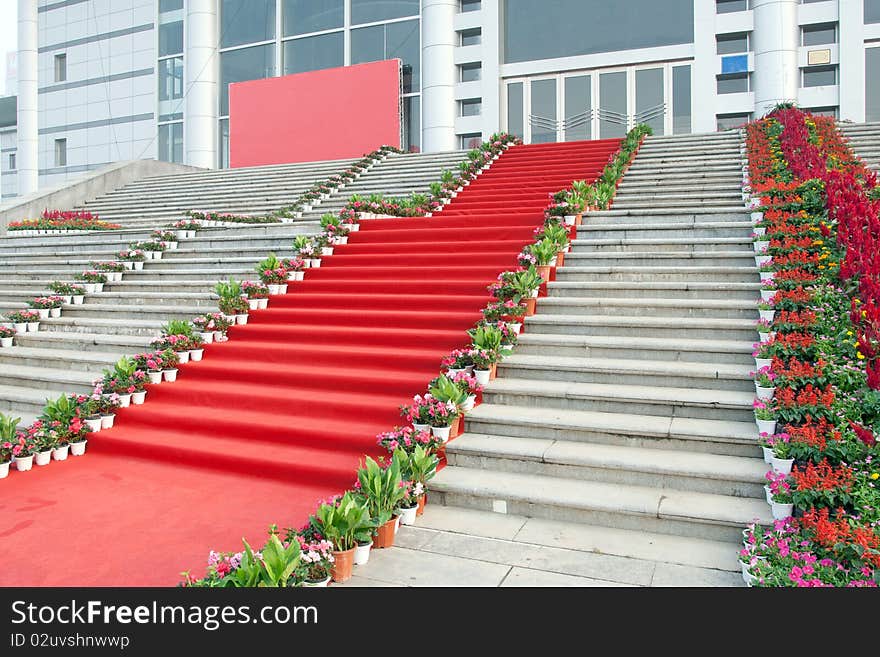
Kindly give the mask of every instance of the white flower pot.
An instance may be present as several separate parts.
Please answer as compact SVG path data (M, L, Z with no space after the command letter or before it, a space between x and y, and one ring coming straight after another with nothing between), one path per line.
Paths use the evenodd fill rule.
M187 238L188 236L188 231L184 230L177 230L176 233L178 240L182 240Z
M125 408L130 406L131 402L131 394L120 394L119 396L120 408Z
M267 286L269 289L269 294L272 295L276 295L280 294L280 288L281 286L277 284L268 284Z
M311 258L310 260L309 258L310 267L313 268L319 268L321 265L321 259L319 258Z
M214 341L216 342L220 342L222 341L224 336L222 331L214 331Z
M371 542L364 545L356 545L353 561L354 565L365 565L369 560L372 544Z
M257 300L258 302L258 309L266 309L268 305L268 298L262 298Z
M203 357L203 349L196 349L188 351L191 360L195 362L201 361Z
M474 369L473 374L478 383L482 386L486 386L489 384L490 376L490 370L480 370Z
M751 220L755 223L757 223L763 220L763 212L751 212L750 214Z
M73 456L81 456L85 453L88 440L84 440L79 442L70 444L70 454Z
M39 317L41 320L48 319L49 315L49 309L47 308L39 308L35 310L38 312Z
M0 463L0 479L3 479L7 477L9 472L10 463L8 461L4 463Z
M764 463L771 464L773 456L773 451L771 447L761 446Z
M28 471L32 469L34 459L33 455L25 457L16 457L14 462L17 470L21 472Z
M294 280L297 281L303 281L304 279L304 272L302 271L297 271L292 273L294 273Z
M326 578L318 582L314 582L304 581L303 584L304 587L328 587L331 578L328 575Z
M574 215L565 215L564 218L564 224L567 226L571 226L575 225L576 220L576 216Z
M756 236L766 236L766 228L762 227L756 227L752 229L754 230L753 231Z
M27 332L38 332L39 324L38 320L37 322L28 322L27 325Z
M176 250L178 247L178 243L175 241L171 241L166 243L169 250Z
M135 261L133 262L134 270L140 271L138 270L143 270L144 266L144 261Z
M89 431L94 433L100 431L102 426L100 418L94 419L87 419L83 420L87 426Z
M762 282L775 280L774 279L775 275L775 272L759 272L760 276L760 279Z
M416 521L416 513L418 508L419 507L415 506L411 508L399 508L400 518L400 523L403 525L414 525Z
M792 515L793 508L793 504L783 504L772 502L771 507L773 518L777 520L784 520Z
M759 386L756 381L755 385L757 397L762 400L768 400L772 398L776 387L765 387Z
M176 381L178 370L176 369L163 370L164 381L168 382L172 382Z
M83 283L82 285L86 293L94 293L96 288L94 283Z
M154 252L153 253L153 259L156 260L161 260L163 255L163 251L156 251Z
M213 330L208 332L198 332L198 334L202 340L206 344L211 344L214 338L214 334Z
M38 453L34 455L34 461L35 465L40 466L45 466L49 464L52 458L52 449L49 449L42 452L38 452Z
M11 337L7 337L9 338L0 338L0 348L11 347L13 342L13 338Z
M115 419L115 414L111 414L109 415L105 415L101 416L101 429L109 429L113 427Z
M777 290L763 290L762 288L761 293L762 300L766 302L770 302L777 293Z
M140 405L144 403L147 391L143 390L145 391L140 391L132 393L132 399L131 401L133 405Z
M475 405L476 395L469 395L466 400L462 405L462 411L467 412L472 411Z
M70 295L63 295L62 298L62 303L65 304L71 304L72 302L72 296Z
M767 332L760 332L759 330L759 338L762 343L765 343L769 341L770 337L771 334Z
M765 492L765 499L767 503L772 505L772 493L769 486L768 485L764 485L763 487Z
M248 301L248 305L250 310L257 310L259 307L259 300L257 299L249 299Z
M242 314L239 314L235 316L236 322L238 325L242 325L247 324L248 316L247 312Z
M786 475L790 474L794 463L794 459L780 459L774 456L771 459L771 466L775 472Z
M84 302L84 295L72 295L72 304L75 305L82 305Z
M14 330L18 333L25 333L27 330L27 323L22 322L20 323L14 323L13 326Z
M444 443L448 441L451 428L449 425L445 427L431 427L431 431L433 436L441 439Z
M358 232L359 230L359 225L358 223L354 223L352 224L348 224L349 230L351 232Z
M190 355L189 351L179 351L181 352L176 352L180 360L180 364L185 364L189 362L190 356Z
M49 317L54 318L59 318L61 315L61 309L60 307L58 308L51 308L49 311Z
M329 256L333 255L333 247L322 247L322 256Z
M148 371L148 375L150 383L157 384L161 383L162 379L162 371L156 371L158 372Z
M280 294L287 294L288 290L288 285L286 284L281 284L280 287Z
M772 359L755 358L756 368L759 370L764 367L770 367L772 364Z
M777 421L775 420L764 420L756 419L756 422L758 429L759 434L773 435L775 432Z
M430 432L431 428L430 425L426 424L413 423L413 427L415 431L420 432Z
M133 268L133 262L131 261L123 261L123 266L128 270L132 270Z
M775 310L759 310L760 319L772 322L774 318L775 314Z
M335 243L335 244L339 245L343 245L347 244L348 238L347 234L346 236L340 236L336 238Z
M762 253L765 249L769 247L769 241L761 240L757 240L752 243L755 253Z
M772 255L756 255L755 258L756 267L760 267L764 265L768 264L772 262Z

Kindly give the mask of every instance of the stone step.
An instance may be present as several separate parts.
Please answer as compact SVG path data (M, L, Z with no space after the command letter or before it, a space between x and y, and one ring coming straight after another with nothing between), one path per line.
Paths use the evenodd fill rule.
M640 195L621 195L614 200L613 208L620 211L631 210L648 209L656 211L666 209L672 211L685 211L696 208L711 207L722 205L735 205L742 201L740 195L728 194L709 196L710 195L700 196L696 195L686 198L674 195L666 196L659 194L648 197Z
M12 348L0 349L0 365L7 365L11 367L26 367L39 368L49 364L56 369L68 369L80 371L99 373L125 355L130 355L129 350L112 352L100 351L83 351L76 349L67 349L48 347L36 347L16 346Z
M565 266L587 266L591 264L606 264L614 266L649 266L667 262L673 262L687 266L723 266L746 267L754 265L754 250L706 251L637 251L589 250L578 247L577 251L567 254L565 258Z
M430 490L438 495L442 504L487 510L504 508L506 513L638 530L721 541L735 541L745 525L757 519L763 522L771 522L769 507L764 500L637 486L591 482L563 478L490 471L450 466L444 469L443 476L432 481Z
M566 266L557 270L557 280L561 282L602 280L609 281L708 281L752 282L760 278L756 267L726 267L672 266L665 266L626 267L596 266L582 267Z
M40 328L47 331L65 333L117 334L127 336L135 336L152 338L158 336L162 325L169 319L174 319L182 317L166 317L160 320L126 319L124 323L117 318L91 317L67 317L63 316L56 319L41 320Z
M85 303L80 305L66 306L63 311L62 317L74 319L83 318L106 319L121 323L127 323L131 320L150 320L167 321L171 319L187 319L208 311L216 311L216 300L212 306L206 305L202 306L185 302L178 304L133 304L129 305L117 304L99 304Z
M647 300L642 298L610 297L547 296L540 299L540 311L556 315L625 315L638 313L644 316L679 318L686 323L688 319L697 317L714 318L758 320L756 301L729 299L703 299L685 300L672 298L666 299L660 298Z
M0 412L15 417L22 417L24 425L24 417L34 417L41 414L48 399L56 399L64 394L71 394L66 386L56 389L26 387L18 385L8 385L0 384Z
M684 338L712 339L753 340L757 338L754 320L738 319L694 318L684 321L679 318L634 316L580 315L556 315L540 312L536 315L526 319L527 330L541 332L573 335Z
M28 348L64 351L95 352L107 353L112 352L119 352L129 354L142 352L149 349L149 342L156 335L136 336L100 333L82 333L55 331L40 331L36 333L28 333L17 336L16 340L19 345Z
M670 450L587 443L560 439L532 438L466 433L448 443L446 451L448 465L494 472L505 472L618 484L764 499L763 487L768 466L757 456L751 458Z
M100 378L100 374L90 371L81 371L70 369L59 369L47 366L25 366L18 364L0 363L0 388L7 386L12 386L24 388L32 388L40 390L64 390L70 393L88 394L93 391L95 378Z
M679 222L662 223L656 222L605 224L589 222L578 227L578 239L583 238L592 240L607 239L645 239L692 238L750 237L755 226L750 221L726 221L724 222L700 222L684 225ZM682 236L683 231L686 235Z
M140 292L136 293L130 292L102 292L89 295L85 306L127 306L132 307L162 305L197 307L203 310L199 312L207 312L216 309L218 297L212 292Z
M710 221L722 221L726 220L741 221L748 219L749 212L742 203L737 204L678 208L678 210L668 208L616 209L613 204L610 210L590 212L588 216L589 221L596 220L613 222L622 217L638 217L642 218L651 217L653 221L665 222L670 221L693 222L706 219L706 215L713 215Z
M556 297L572 296L577 297L622 297L647 299L664 298L707 299L730 299L756 301L760 294L760 282L748 283L724 282L667 282L648 281L632 282L608 281L598 281L552 282L548 284L548 295Z
M544 334L530 331L520 334L516 351L516 355L535 355L572 358L587 357L614 359L658 360L663 362L718 363L746 366L753 364L753 343L746 341L734 341L689 339L685 342L679 339L647 338L633 338L610 336L587 336Z
M695 186L695 181L682 178L678 181L667 178L662 179L662 186L658 184L659 179L647 180L638 179L628 180L625 177L618 187L618 195L630 195L647 192L660 193L665 195L684 194L689 194L697 191L701 193L726 194L741 195L742 179L730 175L727 179L719 181L713 180L701 180L699 186Z
M498 373L506 379L534 379L583 383L634 385L648 385L684 388L730 390L748 393L754 390L751 374L755 365L745 365L697 363L591 357L575 357L515 354L499 364Z
M753 404L754 390L744 392L709 388L694 389L662 386L585 383L536 379L496 379L483 391L483 398L487 403L578 411L589 411L701 419L730 420L740 422L754 422Z
M751 256L754 264L754 255L751 237L674 237L670 236L662 237L592 239L587 232L583 238L578 238L572 243L573 251L566 259L566 263L570 257L587 256L596 252L620 253L631 252L652 252L703 253L715 251L723 251L731 249L752 249Z

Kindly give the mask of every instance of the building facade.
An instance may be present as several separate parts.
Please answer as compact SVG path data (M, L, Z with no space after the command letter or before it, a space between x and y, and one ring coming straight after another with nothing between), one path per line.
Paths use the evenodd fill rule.
M637 122L647 122L660 134L706 132L738 125L787 99L802 107L854 121L880 121L880 0L437 0L19 0L18 102L15 123L0 126L2 197L32 192L116 160L154 158L206 167L228 166L228 85L234 82L393 58L402 59L402 144L410 150L436 151L470 147L500 128L519 134L529 143L619 136Z

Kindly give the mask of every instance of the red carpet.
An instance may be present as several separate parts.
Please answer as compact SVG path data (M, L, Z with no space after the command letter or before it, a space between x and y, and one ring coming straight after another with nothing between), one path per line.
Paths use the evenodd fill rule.
M232 329L228 343L208 345L202 362L183 365L177 383L148 386L147 405L121 410L114 429L97 434L90 440L87 457L15 474L0 483L0 536L9 563L0 573L1 585L173 585L184 568L202 574L208 549L239 549L242 535L259 544L269 523L299 526L319 501L351 485L361 456L378 453L373 437L400 422L398 408L436 376L442 356L466 343L465 331L476 321L489 298L486 288L501 271L513 267L521 247L530 242L550 194L578 179L593 180L619 145L617 140L514 147L436 217L365 221L321 268L306 271L306 281L290 284L287 296L271 298L269 310L253 311L248 325Z

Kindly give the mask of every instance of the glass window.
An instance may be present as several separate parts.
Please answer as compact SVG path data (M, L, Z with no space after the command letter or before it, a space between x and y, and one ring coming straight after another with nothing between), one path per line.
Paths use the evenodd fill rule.
M742 73L740 74L722 75L717 77L717 94L727 94L749 92L749 73Z
M691 132L691 65L673 66L673 134L686 134Z
M655 135L665 135L665 118L666 108L664 104L664 72L662 68L652 68L650 69L639 69L635 71L636 93L636 123L645 123L651 126Z
M605 0L559 0L541 3L538 11L533 0L504 0L503 23L504 63L519 62L668 45L694 43L693 0L627 0L623 2L609 2Z
M481 98L475 99L467 99L459 101L460 109L459 115L463 117L468 116L477 116L481 114Z
M866 121L871 122L880 121L880 47L865 48L866 65L865 70L866 92Z
M720 114L716 116L717 124L717 130L721 131L738 128L749 122L751 119L751 113L738 113L736 114Z
M168 59L159 61L159 100L162 101L183 98L183 57L175 57Z
M482 135L479 133L472 133L468 134L459 135L459 148L462 150L469 150L479 148L482 143Z
M275 38L275 0L221 0L221 47L227 47L270 40Z
M600 138L613 138L626 136L627 128L628 95L626 72L610 72L600 74Z
M67 80L66 54L57 54L54 58L54 82L62 82Z
M339 32L296 39L284 42L283 59L284 75L344 66L343 38L343 32Z
M275 66L274 45L269 44L254 47L220 53L221 80L220 107L220 115L227 115L229 111L228 87L230 83L270 77L275 76Z
M813 87L831 85L837 84L837 66L817 66L803 69L803 78L802 87Z
M476 63L474 64L464 64L459 66L460 72L460 81L463 82L477 81L481 79L481 63Z
M460 32L460 45L463 46L477 45L481 44L481 28L473 28L475 29L464 30Z
M805 108L804 112L806 111L816 116L825 116L830 117L837 118L838 114L838 107L818 107L816 108Z
M172 123L170 124L164 124L159 126L159 159L168 162L183 163L183 123Z
M177 54L183 52L183 21L176 21L159 25L159 57L163 56Z
M283 36L297 35L343 27L344 17L344 0L284 0L283 9Z
M836 43L836 26L833 24L825 24L823 25L816 25L804 26L802 29L802 46L811 46L832 44Z
M54 142L54 167L63 167L67 166L66 148L67 144L67 139L56 139Z
M530 92L531 92L529 121L531 129L531 143L538 143L557 142L557 87L555 78L530 81Z
M880 0L864 0L864 23L880 23Z
M414 20L351 30L351 63L354 64L396 58L400 58L403 63L403 93L419 92L420 86L420 41L419 20Z
M716 9L718 14L731 13L731 12L744 11L750 8L748 0L716 0Z
M410 96L402 99L403 107L403 132L404 142L402 146L404 151L411 152L420 152L420 96Z
M159 12L162 13L174 11L183 9L183 0L159 0Z
M565 117L565 140L570 141L591 139L591 76L585 75L569 76L564 79Z
M460 12L465 13L467 12L478 11L481 9L481 0L460 0Z
M523 97L523 82L512 83L507 85L507 131L511 134L520 137L524 137Z
M220 159L219 166L224 169L229 167L229 119L221 119L219 122L219 157Z
M420 0L351 0L351 24L362 24L410 16L418 16L420 12Z
M740 33L736 34L720 35L716 36L717 44L717 54L722 55L744 53L749 52L749 35L746 33Z
M14 153L10 153L8 157L9 170L15 170L17 165L16 164L16 154Z

